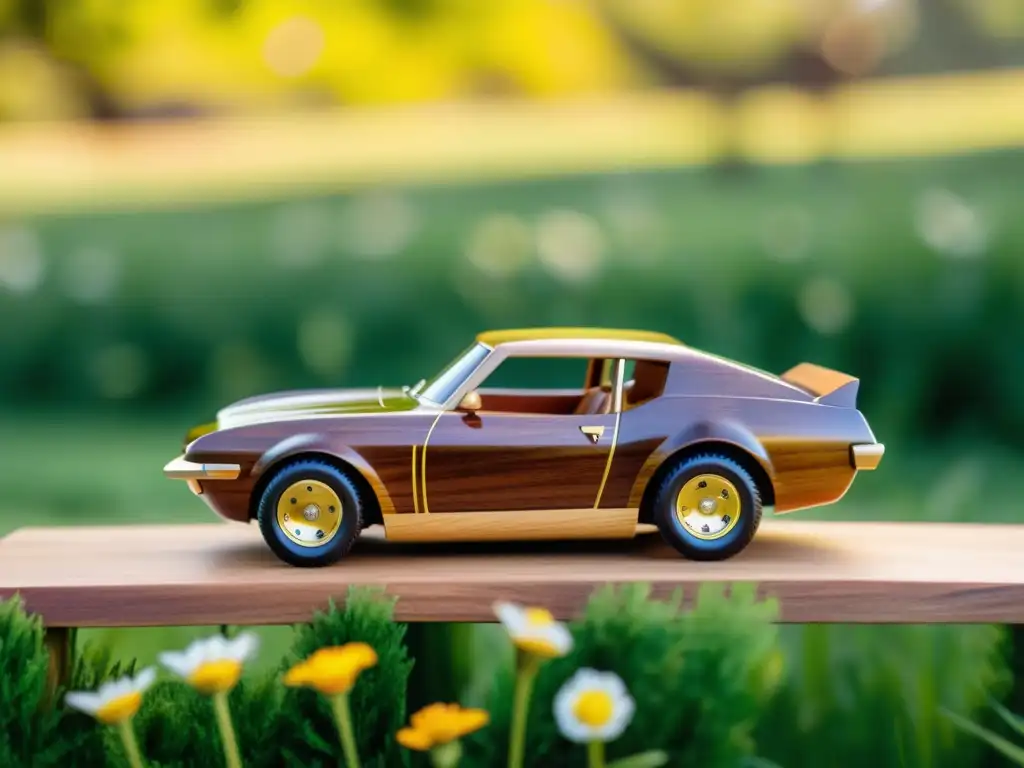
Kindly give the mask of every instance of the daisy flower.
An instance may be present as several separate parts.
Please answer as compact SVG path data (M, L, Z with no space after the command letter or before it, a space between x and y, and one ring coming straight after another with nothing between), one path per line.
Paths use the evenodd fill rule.
M96 692L75 691L67 693L65 697L66 705L90 715L103 724L115 726L119 733L129 765L133 768L142 768L142 758L134 732L131 725L131 721L141 707L143 693L152 686L156 678L156 668L150 667L144 669L133 678L128 676L102 684Z
M109 725L116 725L129 720L137 713L141 705L143 693L156 681L156 668L150 667L141 671L133 678L129 676L104 683L96 692L77 691L66 693L65 703L70 707L89 714L102 723Z
M585 668L580 670L559 690L554 702L554 713L559 729L565 738L576 743L611 742L621 736L634 716L635 704L620 677L613 672L600 672L593 669Z
M494 607L496 615L509 634L513 642L520 651L545 659L564 656L572 649L573 643L571 634L564 624L556 621L548 609L532 607L529 608L506 602L497 602Z
M244 632L231 640L219 634L195 641L182 652L162 652L159 657L162 664L201 693L211 695L227 692L233 689L240 679L243 663L254 655L258 648L258 638L254 633Z

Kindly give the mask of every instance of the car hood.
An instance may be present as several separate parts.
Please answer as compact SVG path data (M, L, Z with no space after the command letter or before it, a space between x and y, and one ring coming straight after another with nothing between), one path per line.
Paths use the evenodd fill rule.
M381 387L370 389L333 389L285 391L243 399L220 410L217 415L217 428L222 429L262 422L277 421L323 416L373 414L414 410L419 405L418 401L401 389L386 389Z

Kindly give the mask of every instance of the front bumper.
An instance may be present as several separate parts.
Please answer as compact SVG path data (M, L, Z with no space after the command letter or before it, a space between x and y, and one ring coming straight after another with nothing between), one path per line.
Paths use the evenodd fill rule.
M172 479L186 480L191 490L197 495L202 493L200 481L211 480L235 480L241 475L241 468L240 464L200 463L192 462L185 460L184 456L179 456L165 465L164 472L165 476Z
M873 470L878 467L884 454L884 445L880 443L870 443L866 444L859 444L851 446L851 463L856 470Z

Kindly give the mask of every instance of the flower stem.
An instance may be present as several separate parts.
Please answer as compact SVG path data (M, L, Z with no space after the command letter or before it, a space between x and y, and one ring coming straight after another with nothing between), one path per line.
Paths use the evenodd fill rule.
M241 768L242 764L237 741L234 731L230 714L228 698L228 692L224 691L213 694L213 701L217 723L220 733L227 768Z
M338 728L343 750L348 768L359 768L359 759L353 730L348 698L348 694L338 694L331 697L331 702L335 720Z
M460 742L456 740L436 746L430 752L431 761L434 768L456 768L461 758L462 750Z
M129 718L118 723L117 728L121 738L129 764L133 768L143 768L143 764L139 748L131 723Z
M534 683L541 661L533 655L520 652L517 667L517 677L515 687L508 760L508 768L522 768L524 755L527 718L530 699Z
M588 743L588 768L605 768L605 758L604 743L596 740Z

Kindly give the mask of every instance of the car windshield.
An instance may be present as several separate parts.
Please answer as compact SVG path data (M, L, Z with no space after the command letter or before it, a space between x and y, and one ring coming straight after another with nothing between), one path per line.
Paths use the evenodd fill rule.
M416 393L418 397L436 404L442 404L446 402L466 379L479 365L491 351L489 347L480 343L474 343L450 363L439 373L431 379Z

